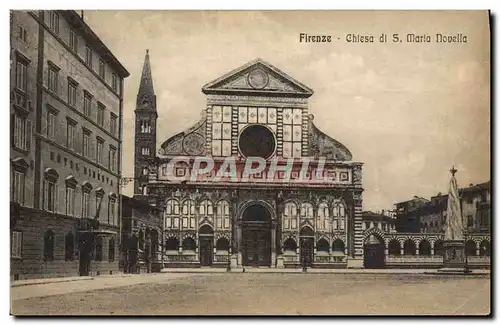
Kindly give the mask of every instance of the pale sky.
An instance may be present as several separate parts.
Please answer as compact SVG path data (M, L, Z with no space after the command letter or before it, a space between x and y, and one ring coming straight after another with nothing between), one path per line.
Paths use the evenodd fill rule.
M149 48L159 117L157 139L158 146L169 137L190 127L197 121L206 104L205 95L200 91L203 85L257 57L264 59L315 91L309 102L309 112L315 116L314 122L324 132L347 146L353 155L353 161L363 162L363 210L392 209L395 202L406 200L415 195L429 197L439 192L446 192L452 165L458 167L457 180L461 187L490 180L490 50L488 12L271 12L101 11L85 11L85 20L132 75L125 80L123 176L133 178L134 110L145 52ZM393 32L404 36L408 33L431 35L432 43L390 43ZM299 43L299 33L332 35L332 43ZM347 43L345 39L347 33L375 35L376 44ZM467 43L435 43L435 33L467 36ZM381 33L388 33L389 43L381 43L377 41ZM124 188L124 194L133 195L133 186Z

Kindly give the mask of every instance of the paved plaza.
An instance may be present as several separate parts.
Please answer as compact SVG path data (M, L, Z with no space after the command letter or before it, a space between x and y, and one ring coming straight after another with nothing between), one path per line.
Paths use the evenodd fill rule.
M162 274L104 277L88 280L20 286L11 288L11 310L13 315L413 315L487 315L490 311L490 277L486 275L465 277L413 274L303 274L271 273L210 273L205 274L171 273Z

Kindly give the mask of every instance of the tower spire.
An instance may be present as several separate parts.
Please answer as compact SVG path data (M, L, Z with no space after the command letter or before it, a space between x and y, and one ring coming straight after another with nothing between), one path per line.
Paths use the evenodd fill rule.
M142 98L146 96L150 96L152 97L155 95L154 92L153 82L151 70L149 53L149 49L146 49L146 53L142 71L141 79L139 88L138 97L138 98Z

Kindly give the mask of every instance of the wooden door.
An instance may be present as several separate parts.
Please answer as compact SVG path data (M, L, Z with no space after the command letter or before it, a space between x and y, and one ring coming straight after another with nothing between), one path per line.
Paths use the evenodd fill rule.
M311 267L313 263L314 245L314 239L312 238L300 238L301 245L300 247L301 266Z
M213 262L213 237L211 236L207 236L205 237L200 237L200 248L199 252L200 256L200 265L205 266L211 266Z

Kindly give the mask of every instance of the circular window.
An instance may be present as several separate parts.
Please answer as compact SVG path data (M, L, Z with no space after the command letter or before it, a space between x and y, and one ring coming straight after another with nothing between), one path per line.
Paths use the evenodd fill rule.
M259 69L255 69L248 74L248 82L252 88L258 89L262 89L263 88L268 84L269 80L269 78L267 74L263 71Z
M272 132L266 127L262 125L250 125L245 128L241 133L239 139L239 146L241 154L246 157L261 157L266 159L270 157L275 151L276 147L275 139Z

